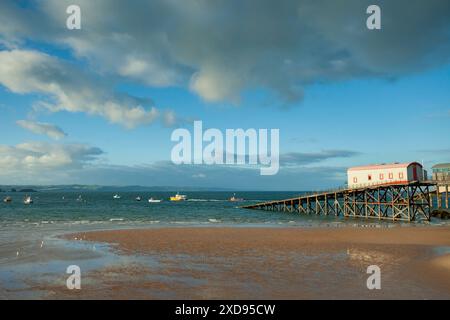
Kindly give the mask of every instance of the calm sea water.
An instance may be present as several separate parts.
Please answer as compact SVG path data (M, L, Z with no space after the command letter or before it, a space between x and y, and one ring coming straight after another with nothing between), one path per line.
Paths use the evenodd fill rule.
M73 229L89 229L144 226L153 225L209 225L213 224L232 225L303 225L326 223L333 221L341 222L348 221L340 218L307 216L296 214L241 209L239 206L262 201L289 198L297 196L302 192L242 192L235 195L246 200L239 202L231 202L227 200L234 194L227 192L186 192L189 201L179 202L172 202L167 199L175 193L161 192L143 193L136 192L120 193L121 199L113 199L113 193L107 192L71 193L38 192L32 194L34 203L27 206L23 204L24 193L1 193L1 199L9 195L13 198L12 203L0 203L0 231L16 230L29 231L43 228L66 231ZM164 200L160 203L147 203L150 197ZM135 200L138 195L143 199L139 202ZM83 201L76 201L80 195Z
M8 204L0 203L0 227L30 227L49 224L65 226L70 225L107 225L128 224L132 225L141 224L198 224L221 223L232 224L289 222L294 218L278 213L264 213L240 209L239 206L254 202L291 197L300 194L291 192L245 192L235 195L246 200L242 202L231 202L227 200L234 194L227 192L187 192L188 201L180 202L171 202L167 199L175 193L160 192L146 193L119 193L122 199L113 199L114 194L109 192L73 193L44 193L40 192L32 194L34 203L28 206L23 204L23 194L2 194L3 197L9 195L13 197L13 202ZM164 200L160 203L147 203L150 197ZM135 200L138 195L143 199L139 202ZM76 201L80 195L84 201Z

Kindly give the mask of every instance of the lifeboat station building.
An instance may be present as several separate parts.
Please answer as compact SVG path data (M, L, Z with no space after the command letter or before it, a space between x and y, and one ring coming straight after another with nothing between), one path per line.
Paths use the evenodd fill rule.
M450 182L450 163L446 163L444 164L438 164L432 167L433 175L433 180L439 182L441 181Z
M375 185L396 184L403 184L415 181L421 181L426 180L426 172L420 163L416 162L411 162L407 163L401 163L385 164L362 166L349 168L347 172L348 178L348 187L352 189Z
M438 188L440 193L444 193L448 196L450 184L450 163L444 163L442 164L438 164L432 167L433 173L432 177L434 182L438 183Z

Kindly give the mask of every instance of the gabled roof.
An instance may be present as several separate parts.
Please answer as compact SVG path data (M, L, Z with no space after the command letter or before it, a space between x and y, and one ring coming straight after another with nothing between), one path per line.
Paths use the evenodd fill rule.
M385 169L392 168L406 168L413 164L419 165L421 168L422 166L420 163L416 162L409 162L407 163L401 163L383 164L379 164L363 166L352 167L347 170L350 171L369 170Z
M432 167L432 169L445 169L449 168L450 170L450 163L441 163L443 164L438 164Z

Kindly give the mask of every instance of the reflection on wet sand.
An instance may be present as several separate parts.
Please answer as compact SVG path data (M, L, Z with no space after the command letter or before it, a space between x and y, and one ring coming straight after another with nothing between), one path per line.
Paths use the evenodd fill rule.
M189 228L183 227L140 230L124 230L87 232L66 236L71 250L55 254L56 247L45 254L51 257L49 264L42 264L41 274L36 277L26 277L23 286L0 292L3 297L23 296L27 295L40 298L73 299L296 299L406 299L446 299L450 298L450 254L450 229L446 227L397 227L386 229L346 228L319 228L311 229L289 228ZM73 263L79 264L82 271L82 289L70 291L65 286L66 277L65 266ZM367 268L371 265L379 265L382 273L382 290L368 290L366 286ZM50 250L52 245L50 241L44 248Z

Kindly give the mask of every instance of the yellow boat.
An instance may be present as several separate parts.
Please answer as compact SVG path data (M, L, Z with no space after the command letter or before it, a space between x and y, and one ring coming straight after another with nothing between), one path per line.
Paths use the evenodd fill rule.
M181 195L177 193L175 196L171 196L170 199L170 201L183 201L187 200L187 196L185 195Z

